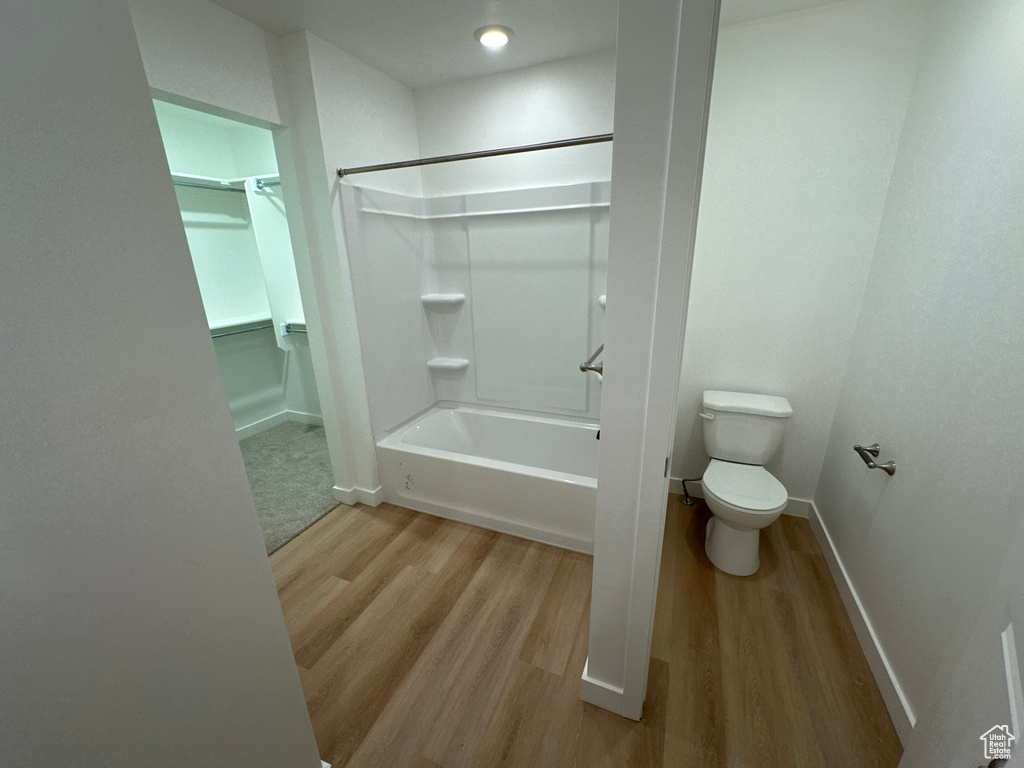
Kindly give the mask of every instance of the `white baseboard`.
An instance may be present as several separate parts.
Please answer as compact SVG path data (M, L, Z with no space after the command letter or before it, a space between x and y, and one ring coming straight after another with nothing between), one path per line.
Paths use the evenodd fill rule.
M808 500L804 500L790 497L786 508L782 514L805 519L810 519L812 502Z
M806 500L798 499L790 497L786 508L782 514L803 518L809 518L811 502ZM689 496L697 498L704 498L704 494L702 484L700 480L687 480L687 489ZM682 478L670 478L669 492L681 495L683 494Z
M289 410L285 412L287 416L287 421L312 425L317 426L323 426L324 422L322 416L298 411Z
M286 410L271 416L236 429L237 439L242 440L279 425L288 421Z
M809 505L809 519L811 527L827 561L831 573L855 630L857 637L902 744L906 746L916 721L915 715L897 679L861 601L838 554L828 531L813 500Z
M374 489L370 490L356 487L350 488L345 488L335 485L332 489L332 493L335 499L350 506L353 506L358 503L373 507L379 506L384 501L383 488L379 485Z
M323 420L322 416L295 411L285 410L266 418L236 429L236 435L239 441L286 422L293 422L309 424L323 427Z
M581 680L581 700L590 703L615 713L621 713L623 698L623 689L590 677L589 672L589 659L588 657Z

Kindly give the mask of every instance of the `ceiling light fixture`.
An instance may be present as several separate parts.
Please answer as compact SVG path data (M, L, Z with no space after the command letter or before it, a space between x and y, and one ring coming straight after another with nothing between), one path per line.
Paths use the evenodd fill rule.
M498 25L489 25L478 29L474 34L475 38L486 47L494 49L500 48L506 45L513 36L513 32L510 28Z

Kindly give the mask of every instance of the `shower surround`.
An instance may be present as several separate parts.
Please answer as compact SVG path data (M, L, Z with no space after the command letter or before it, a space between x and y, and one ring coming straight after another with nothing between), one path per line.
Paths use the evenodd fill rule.
M610 184L599 182L429 198L412 197L342 183L342 202L379 471L386 501L581 551L592 551L601 384L595 376L582 374L578 367L603 340L604 309L598 300L605 292Z

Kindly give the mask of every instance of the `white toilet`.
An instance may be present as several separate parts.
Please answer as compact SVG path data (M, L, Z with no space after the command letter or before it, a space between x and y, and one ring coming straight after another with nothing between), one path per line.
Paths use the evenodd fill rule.
M708 522L704 549L713 564L726 573L742 576L753 575L759 568L759 531L777 520L787 505L788 495L785 486L763 467L780 446L787 421L792 414L790 403L783 397L722 391L704 391L701 415L704 422L705 449L712 458L702 478L704 497L714 517Z

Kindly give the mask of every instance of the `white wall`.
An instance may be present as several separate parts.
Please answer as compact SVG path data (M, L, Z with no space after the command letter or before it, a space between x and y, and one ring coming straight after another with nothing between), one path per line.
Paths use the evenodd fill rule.
M354 82L367 73L365 66L305 31L287 36L281 42L293 127L278 143L283 179L293 175L306 226L300 233L310 259L297 259L306 319L321 332L310 336L310 343L321 349L313 358L336 479L335 494L340 501L377 504L383 499L377 472L373 433L351 272L342 221L341 191L336 174L340 151L350 144L356 148L372 144L376 126L371 87L387 80L374 80L371 73L361 107L342 114L347 130L339 132L335 115L344 108L345 90L333 75L347 73ZM384 103L401 105L404 91L396 85ZM333 390L326 396L321 383L327 380ZM291 149L282 162L281 148ZM419 191L418 177L414 178L413 190Z
M841 3L722 28L719 35L682 372L672 476L699 477L708 463L698 411L705 388L786 395L794 409L782 450L769 466L794 498L809 499L814 493L871 259L890 172L916 66L920 20L903 0Z
M244 178L277 174L278 170L273 132L269 130L252 127L236 122L233 126L231 148L235 164L237 177Z
M0 311L7 331L0 342L3 430L0 434L0 464L4 490L0 504L0 612L4 616L0 660L0 760L4 765L260 765L319 766L317 751L228 410L220 390L213 351L167 172L147 84L127 11L121 2L93 2L87 7L46 0L8 2L0 37L0 149L5 159L4 215L0 218L6 277L0 283Z
M279 40L259 27L206 0L180 0L170 3L159 0L128 0L150 87L166 95L209 106L269 124L286 124L286 109L282 104Z
M416 113L411 89L312 34L306 34L313 73L327 175L333 186L337 184L337 167L350 167L416 158L419 154ZM408 169L357 177L362 185L412 196L423 192L419 169Z
M205 310L210 327L215 328L270 318L270 308L245 193L180 187L175 187L183 224L203 298Z
M421 89L416 92L416 116L419 128L419 149L424 157L505 147L612 132L615 77L615 52L610 51L543 64L519 70ZM422 169L424 193L434 196L609 180L611 169L611 145L603 144L432 166Z
M258 129L236 123L239 131L231 130L232 123L224 119L171 103L157 100L154 105L168 162L172 172L230 179L240 176L234 148L237 136L262 132Z
M378 432L408 418L426 406L428 385L421 347L422 331L417 268L418 249L415 227L383 228L370 233L364 244L353 244L346 237L342 191L335 169L418 156L416 120L412 90L313 35L305 34L301 41L308 57L318 136L319 161L330 194L333 243L345 281L351 280L351 292L338 299L354 304L371 418L371 432ZM422 191L418 169L359 177L383 191L418 196Z
M989 588L1005 548L1024 517L1021 478L1024 361L1019 333L1024 323L1024 108L1019 97L1024 74L1024 5L1018 0L949 0L940 4L939 23L928 39L900 143L873 260L815 501L911 708L919 714L933 691L942 664L958 653ZM897 462L895 477L866 469L851 447L878 441L882 459Z

